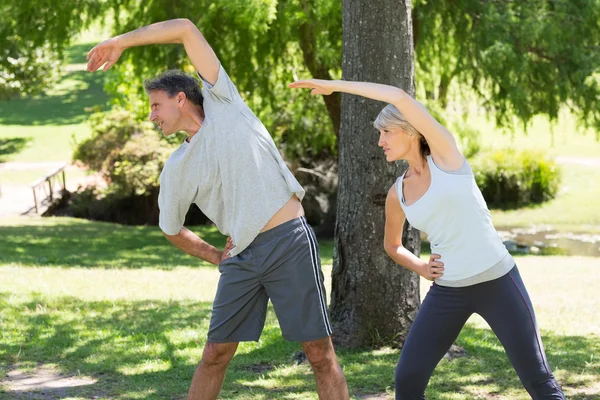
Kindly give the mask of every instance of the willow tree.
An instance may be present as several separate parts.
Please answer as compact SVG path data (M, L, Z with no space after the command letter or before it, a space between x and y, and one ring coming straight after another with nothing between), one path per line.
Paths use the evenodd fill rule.
M94 0L51 1L33 0L29 1L13 0L3 0L0 4L0 100L24 94L38 93L46 89L55 81L60 63L64 56L65 48L70 44L72 37L88 26L90 22L105 14L108 9L108 3Z
M391 342L400 344L409 320L416 309L417 287L415 277L409 277L384 256L380 237L375 232L383 231L383 193L401 171L385 164L374 148L374 137L368 138L371 121L381 106L351 97L316 99L307 92L287 90L286 83L301 77L338 78L343 72L346 79L363 79L395 84L425 100L446 104L450 86L469 87L499 125L509 125L515 118L526 124L536 114L555 119L561 107L569 107L584 125L600 128L600 3L596 1L553 0L476 1L470 0L415 1L410 12L410 3L387 0L245 0L211 1L156 0L149 2L134 0L30 0L4 0L0 5L0 93L27 92L36 88L52 67L44 58L59 59L72 36L84 25L103 16L116 15L113 33L119 33L161 20L186 17L195 23L208 39L245 98L287 152L298 157L336 157L339 131L340 190L332 300L332 312L342 340L350 345ZM142 118L147 107L141 81L168 68L180 68L192 72L180 45L166 46L147 46L128 50L108 76L107 88L117 103L126 104ZM414 49L415 88L408 74L407 35L412 25ZM368 301L389 309L389 314L375 314L381 318L369 318ZM410 232L408 247L418 253L417 233ZM382 295L389 296L389 301L381 304ZM357 221L355 229L348 221Z

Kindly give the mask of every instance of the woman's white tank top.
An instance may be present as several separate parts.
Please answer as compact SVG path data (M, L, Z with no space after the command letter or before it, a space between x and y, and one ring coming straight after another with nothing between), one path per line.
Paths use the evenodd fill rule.
M466 159L459 171L447 172L436 165L431 156L426 156L430 171L431 181L429 188L417 201L410 205L405 204L402 185L404 174L396 181L396 188L401 205L410 224L428 235L432 254L440 254L440 259L444 264L444 275L435 282L447 286L465 286L497 278L509 271L514 265L514 261L508 252L492 223L491 215L479 188L475 181L473 172Z

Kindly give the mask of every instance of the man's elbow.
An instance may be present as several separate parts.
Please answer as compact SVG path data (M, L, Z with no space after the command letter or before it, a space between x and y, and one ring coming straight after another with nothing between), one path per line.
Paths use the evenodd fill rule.
M180 238L182 234L183 228L178 233L171 235L173 234L169 234L163 231L162 232L163 236L168 240L171 242L175 241L179 238Z
M195 33L199 33L199 31L196 25L190 20L186 18L181 18L176 20L179 26L180 26L183 33L183 37Z

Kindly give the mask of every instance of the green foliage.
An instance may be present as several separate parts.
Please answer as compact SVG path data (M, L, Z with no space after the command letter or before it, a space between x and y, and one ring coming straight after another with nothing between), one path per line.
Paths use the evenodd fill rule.
M26 41L18 37L13 37L0 52L0 100L12 98L25 94L35 94L41 91L57 81L58 76L57 72L60 64L55 54L49 50L49 46L41 46L38 48L27 47Z
M600 19L600 2L583 0L560 0L474 1L470 0L450 1L436 1L416 0L413 13L416 48L417 78L421 92L438 99L445 105L450 82L454 81L461 86L472 88L486 109L495 116L497 125L510 126L514 117L526 125L534 115L541 114L555 121L561 106L568 105L585 125L600 128L600 31L598 27Z
M475 157L481 150L481 135L478 130L466 125L460 124L456 124L454 127L454 132L457 136L459 145L464 156L468 159Z
M112 154L113 168L108 170L112 190L117 190L124 194L144 195L159 187L159 176L166 161L172 150L171 146L165 146L165 141L160 140L157 134L147 135L138 133L132 137L120 151Z
M115 15L114 34L122 33L150 23L172 18L188 18L196 24L213 47L247 102L279 142L284 144L289 158L336 154L336 128L340 122L339 99L329 98L327 108L322 98L314 97L305 91L289 91L285 83L303 77L337 78L341 76L342 29L341 2L330 0L234 0L219 2L211 1L158 0L146 3L135 0L76 0L67 2L55 0L5 0L0 7L0 96L34 91L49 85L54 63L63 58L64 47L73 35L100 17ZM600 18L599 1L544 0L490 1L437 1L415 0L413 11L417 83L420 97L439 101L443 109L447 105L449 88L452 83L473 88L480 102L495 116L497 125L510 126L515 118L526 125L534 115L543 114L554 120L561 106L568 105L586 126L600 127L600 59L598 22ZM128 50L111 73L106 87L117 103L133 111L139 119L145 118L148 106L141 82L169 68L180 68L193 73L182 45L141 47Z
M506 149L489 153L480 153L472 163L476 181L488 205L497 208L513 208L534 203L540 203L554 198L557 193L561 179L560 169L553 161L539 152L525 151L518 152Z
M0 4L0 99L18 95L36 93L46 89L55 81L59 63L63 60L65 47L70 42L72 37L88 26L92 21L105 13L110 5L108 1L86 0L60 1L38 0L25 1L15 0L3 0Z
M305 91L290 91L286 83L310 75L309 68L314 68L333 77L340 76L341 54L341 3L325 0L308 2L304 0L268 0L215 2L207 0L191 2L180 0L160 0L136 6L137 2L123 0L114 2L119 9L128 10L115 23L115 35L155 22L176 17L187 18L197 25L215 51L245 100L267 127L278 143L285 143L285 151L290 158L323 153L335 153L336 139L331 120L322 100ZM142 84L143 80L157 75L167 69L178 68L193 74L193 70L181 45L166 46L162 45L128 49L114 69L106 86L107 91L115 96L116 103L131 110L141 119L147 115L148 106Z
M173 148L152 126L149 122L138 122L125 110L117 108L107 112L95 113L90 118L90 123L92 127L92 136L79 144L74 153L74 160L81 161L92 169L100 171L110 185L110 192L120 197L125 197L134 195L143 196L158 188L159 184L158 178L166 160Z
M119 151L135 133L141 131L147 133L153 129L146 124L142 125L132 118L129 112L123 109L116 108L108 112L96 112L90 116L89 121L92 131L92 136L77 144L73 156L74 161L81 161L93 170L100 171L107 171L111 166L111 153Z
M93 170L98 170L109 185L104 189L96 188L83 190L75 194L68 207L68 213L76 217L108 221L114 221L126 224L156 224L158 220L157 200L160 173L174 146L152 127L152 123L136 121L127 110L116 108L108 112L95 113L90 118L92 133L91 137L78 144L74 153L74 159L83 163Z
M462 0L460 4L448 1L422 1L415 1L413 12L415 37L416 73L420 96L429 99L429 105L439 101L442 115L446 106L449 87L453 82L474 89L479 101L496 116L496 124L510 127L515 117L526 125L534 115L543 114L554 120L561 106L569 105L587 126L600 126L600 115L598 71L600 67L598 46L600 35L597 27L600 11L599 2L546 1L485 2ZM162 0L141 7L135 12L126 14L116 26L116 34L167 18L187 17L197 25L215 50L250 106L265 123L277 141L285 144L288 157L335 152L335 127L340 111L324 107L323 101L305 92L289 92L284 83L303 77L336 78L341 76L341 2L326 0L308 2L304 0L236 1L216 4L201 0L192 4ZM131 94L125 101L140 111L141 78L154 75L167 68L189 68L181 47L155 46L128 50L128 63L120 66L110 91ZM132 1L120 1L122 8L133 7ZM461 130L468 138L474 136Z

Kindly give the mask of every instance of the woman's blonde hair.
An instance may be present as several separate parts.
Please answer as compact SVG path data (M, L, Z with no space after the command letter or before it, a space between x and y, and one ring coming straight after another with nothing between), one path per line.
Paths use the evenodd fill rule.
M375 128L379 130L394 129L400 129L406 132L411 136L418 136L421 147L421 155L424 157L431 154L429 146L424 136L415 128L411 125L400 111L392 104L389 104L385 107L384 107L375 120L373 124Z

